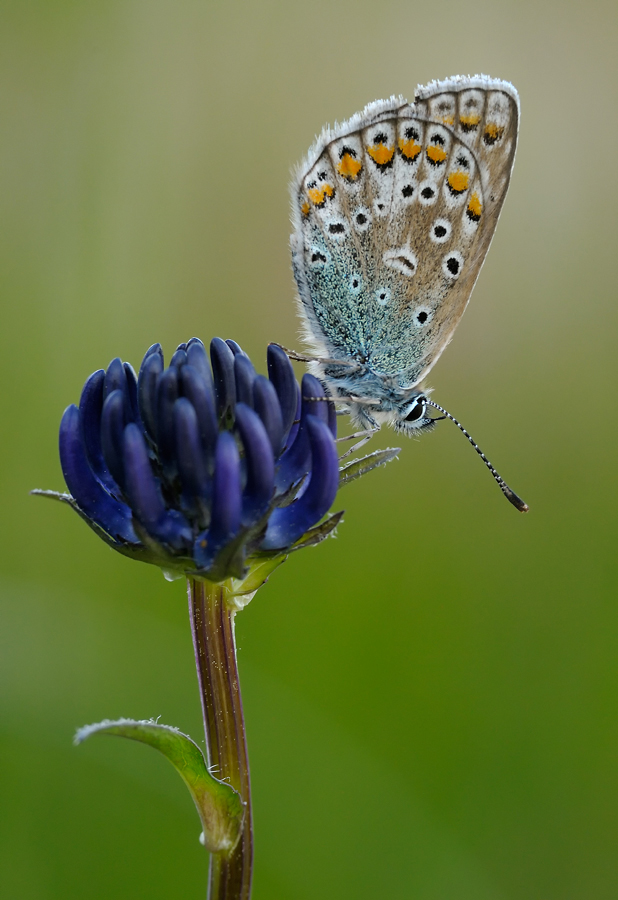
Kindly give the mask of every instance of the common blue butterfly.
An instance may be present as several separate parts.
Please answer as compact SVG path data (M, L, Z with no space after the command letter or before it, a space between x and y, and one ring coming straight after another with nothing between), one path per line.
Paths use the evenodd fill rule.
M519 98L512 84L482 76L459 76L417 88L413 104L399 97L373 103L344 123L323 130L296 171L292 186L293 232L291 240L293 266L305 336L311 348L310 368L358 424L369 433L386 424L414 436L434 426L427 407L434 407L460 427L482 457L510 501L523 512L529 507L509 488L458 421L432 400L421 384L445 348L463 314L491 242L510 181L518 136Z

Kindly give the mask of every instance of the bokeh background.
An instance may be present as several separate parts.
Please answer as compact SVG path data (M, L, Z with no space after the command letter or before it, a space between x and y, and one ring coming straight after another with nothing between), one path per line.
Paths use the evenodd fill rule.
M618 896L618 667L616 405L618 6L608 0L445 0L438 4L393 0L210 2L203 0L6 0L0 25L0 191L2 572L0 578L0 894L7 900L204 897L207 864L195 811L181 781L166 761L142 746L103 738L72 748L74 728L109 716L159 717L200 739L201 723L183 585L112 553L67 509L28 495L30 487L63 488L56 445L59 418L90 372L119 355L137 365L148 345L159 339L167 354L191 335L233 337L262 365L268 340L299 347L288 253L288 173L324 123L347 117L374 98L404 93L433 78L480 71L513 81L521 93L522 124L514 177L496 237L467 314L431 378L436 398L461 419L532 510L523 517L506 503L462 435L446 423L418 442L406 442L399 461L341 492L339 505L348 510L337 539L290 559L239 618L238 630L255 799L256 839L255 900L530 900L609 900ZM395 436L381 433L372 446L393 445Z

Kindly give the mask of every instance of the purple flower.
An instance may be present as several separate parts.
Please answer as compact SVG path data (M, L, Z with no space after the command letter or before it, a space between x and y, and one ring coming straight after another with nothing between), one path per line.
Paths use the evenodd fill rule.
M256 561L279 558L296 547L319 541L333 530L341 513L319 524L335 499L339 482L335 411L320 382L307 373L299 387L286 353L277 345L268 346L268 378L257 374L249 358L235 342L214 338L210 346L210 362L202 341L195 338L177 348L166 369L159 343L148 349L137 377L129 364L116 359L87 379L78 405L69 405L62 418L59 443L62 468L71 497L63 496L102 538L121 553L159 565L164 569L220 581L230 577L243 578Z

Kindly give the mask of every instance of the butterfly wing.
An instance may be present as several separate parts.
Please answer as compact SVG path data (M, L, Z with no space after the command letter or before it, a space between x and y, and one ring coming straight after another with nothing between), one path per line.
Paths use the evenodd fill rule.
M464 311L493 236L511 174L516 147L519 112L518 94L510 84L480 76L435 82L417 90L414 105L397 98L376 102L341 126L323 132L297 173L292 188L294 231L292 237L293 264L307 337L317 354L333 358L362 360L372 372L394 379L402 388L412 387L426 375L447 344Z

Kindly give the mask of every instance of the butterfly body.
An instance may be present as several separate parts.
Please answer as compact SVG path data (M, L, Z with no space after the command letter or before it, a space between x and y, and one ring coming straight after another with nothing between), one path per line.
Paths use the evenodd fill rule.
M510 84L481 76L470 78L456 77L417 89L414 104L395 97L373 103L344 124L323 131L298 169L292 187L293 220L292 257L305 335L315 356L312 366L313 373L327 384L333 396L345 402L354 420L368 428L388 423L403 431L417 431L431 423L417 402L426 395L420 385L448 343L464 311L492 239L507 190L515 154L519 114L518 94Z

